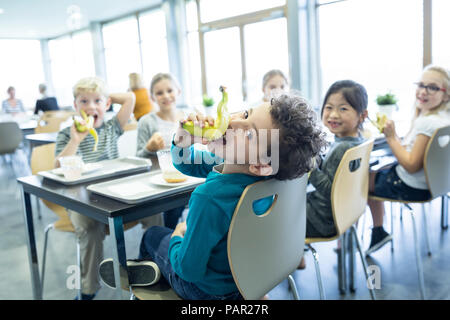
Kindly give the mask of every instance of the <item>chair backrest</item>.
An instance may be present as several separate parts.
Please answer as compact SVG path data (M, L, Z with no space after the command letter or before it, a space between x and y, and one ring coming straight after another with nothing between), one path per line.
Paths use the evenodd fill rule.
M50 170L54 168L55 154L55 150L56 144L54 143L34 147L32 150L31 161L31 166L32 174L34 175L41 171L45 171ZM43 203L57 215L60 219L60 224L62 221L67 222L68 231L73 231L73 227L71 225L68 217L67 212L63 207L46 200L42 199Z
M424 163L424 169L427 181L432 197L434 198L445 195L450 191L450 126L446 126L435 131L428 144L425 152Z
M124 131L137 130L138 126L138 125L137 121L132 121L134 122L130 122L125 125L123 129Z
M117 142L118 147L119 157L135 156L136 154L137 142L137 130L127 130L120 136Z
M38 125L35 129L35 133L45 133L56 132L60 131L60 129L61 123L65 121L64 119L60 118L50 118L46 120L40 120L38 121Z
M78 114L74 111L55 110L57 111L47 111L42 114L38 122L38 126L35 129L35 133L41 133L58 132L62 123L72 116Z
M297 267L303 255L306 224L306 195L307 173L300 178L286 181L280 181L272 179L255 183L246 187L235 210L228 233L228 259L234 280L242 295L246 299L259 299L291 274ZM261 215L256 215L253 210L253 201L274 195L274 201L268 211Z
M23 135L21 130L19 126L16 122L0 122L0 155L12 153L17 149L23 139Z
M367 203L368 193L369 169L369 162L374 140L372 139L359 145L349 149L344 153L334 177L332 186L331 197L333 216L338 236L342 234L356 222L365 211Z

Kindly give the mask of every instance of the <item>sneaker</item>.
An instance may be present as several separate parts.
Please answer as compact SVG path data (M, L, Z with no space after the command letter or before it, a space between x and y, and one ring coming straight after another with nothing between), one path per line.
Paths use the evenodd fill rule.
M376 227L372 229L371 243L368 250L365 253L366 257L367 256L379 249L383 246L390 241L392 241L392 236L388 233L381 227Z
M127 260L129 286L148 286L153 284L157 282L160 278L160 271L158 267L154 262L146 260ZM101 262L99 268L99 274L102 281L105 285L113 289L116 289L114 274L113 260L110 258ZM129 290L129 287L123 288L125 290Z
M74 299L74 300L93 300L95 298L96 294L97 293L91 294L86 294L82 293L81 295L81 299L79 299L79 298L78 294Z

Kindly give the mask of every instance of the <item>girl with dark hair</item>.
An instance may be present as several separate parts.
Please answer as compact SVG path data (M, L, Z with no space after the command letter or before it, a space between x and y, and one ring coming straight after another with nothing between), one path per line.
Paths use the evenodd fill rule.
M328 237L336 234L336 230L332 214L331 200L331 188L335 173L344 154L348 149L360 144L364 141L359 131L362 129L362 124L367 116L367 109L368 99L366 91L362 85L350 80L342 80L334 83L327 91L321 111L322 122L335 136L335 140L324 158L318 157L318 167L313 170L309 178L309 182L315 187L315 191L308 194L307 201L307 220L306 237Z
M321 111L321 116L324 126L328 128L331 133L335 135L335 139L324 158L320 156L316 158L318 163L317 167L311 171L309 182L315 187L315 191L307 194L307 214L306 237L330 237L336 234L332 211L331 196L332 183L339 164L345 152L349 149L357 145L361 144L364 140L360 132L362 128L362 124L367 116L367 109L368 99L366 90L363 86L351 80L342 80L334 83L327 91ZM304 269L305 265L304 257L297 268Z

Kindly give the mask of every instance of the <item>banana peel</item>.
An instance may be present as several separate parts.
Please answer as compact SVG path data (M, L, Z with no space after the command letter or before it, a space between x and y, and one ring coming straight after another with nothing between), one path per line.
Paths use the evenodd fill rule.
M82 120L78 117L73 117L74 122L76 128L78 132L84 132L88 130L89 132L93 137L95 142L94 146L93 151L97 151L98 139L98 135L94 127L93 128L94 122L94 117L92 116L87 116L87 115L82 109L80 112L83 119L85 123L84 125L79 121Z
M223 136L228 128L230 117L227 106L228 100L228 94L226 91L226 87L221 86L220 90L222 93L222 99L219 103L217 107L217 117L214 122L214 124L212 127L206 120L203 127L197 126L194 125L193 121L188 121L183 124L183 129L187 130L191 135L199 137L205 138L209 141L216 140Z
M384 127L388 119L388 117L384 114L378 112L376 115L376 121L370 120L373 125L382 133L384 129Z

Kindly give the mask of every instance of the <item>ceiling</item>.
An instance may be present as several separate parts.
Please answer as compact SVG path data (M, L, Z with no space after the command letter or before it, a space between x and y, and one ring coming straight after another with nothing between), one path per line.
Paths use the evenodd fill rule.
M41 39L50 38L67 33L71 31L68 21L72 21L72 26L76 25L81 28L87 27L89 22L110 20L128 14L155 6L164 0L0 0L0 8L3 12L0 16L0 38L17 39ZM68 11L72 13L75 19L70 20ZM81 18L77 19L77 12L79 7ZM71 4L77 6L70 9Z

